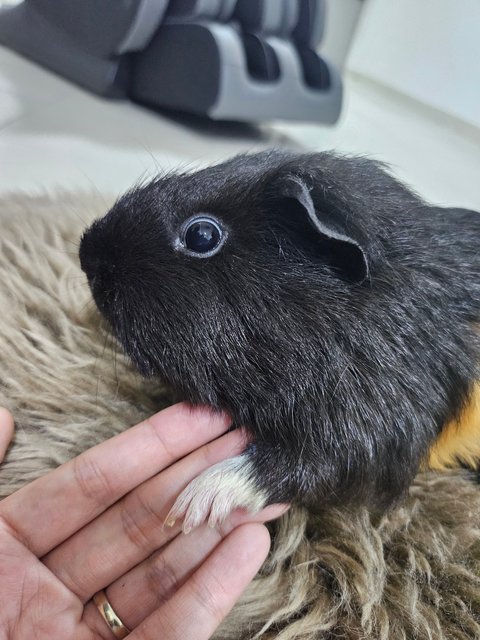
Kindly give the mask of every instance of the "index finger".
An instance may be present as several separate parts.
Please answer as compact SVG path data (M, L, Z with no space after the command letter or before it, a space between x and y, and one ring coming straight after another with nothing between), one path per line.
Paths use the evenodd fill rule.
M97 516L119 499L140 484L177 460L226 431L231 421L223 414L214 413L204 408L193 408L185 404L178 404L161 411L138 425L96 446L39 479L27 485L0 502L0 516L17 536L39 557L44 555Z

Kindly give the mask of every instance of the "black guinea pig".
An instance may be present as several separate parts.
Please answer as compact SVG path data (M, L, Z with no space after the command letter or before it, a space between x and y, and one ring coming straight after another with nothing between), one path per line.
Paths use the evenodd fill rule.
M256 511L268 503L293 501L315 508L328 504L358 503L382 510L401 498L447 423L458 418L469 401L480 377L480 215L472 211L429 206L385 171L379 163L362 157L348 158L329 153L301 154L272 151L240 156L195 173L164 175L125 194L102 219L95 221L81 239L80 259L96 302L132 361L144 375L158 375L186 401L228 411L236 425L246 425L253 438L241 455L208 469L185 489L173 507L170 520L184 516L185 531L208 519L213 526L237 506Z

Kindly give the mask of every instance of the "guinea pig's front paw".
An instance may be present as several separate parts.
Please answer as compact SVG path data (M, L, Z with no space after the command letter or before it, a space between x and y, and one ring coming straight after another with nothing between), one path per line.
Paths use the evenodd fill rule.
M266 493L257 487L252 476L252 463L245 454L224 461L209 468L188 484L176 500L165 521L165 526L173 526L177 520L183 517L182 532L187 533L207 520L210 527L214 527L222 523L235 508L244 508L253 513L259 511L266 505L267 499Z

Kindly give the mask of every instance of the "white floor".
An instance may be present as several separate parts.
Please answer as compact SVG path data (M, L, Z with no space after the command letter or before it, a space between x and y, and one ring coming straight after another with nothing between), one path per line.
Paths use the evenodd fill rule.
M332 128L296 123L271 123L258 128L208 125L201 127L164 117L129 103L104 100L96 97L5 49L0 47L0 192L19 190L34 191L94 189L104 193L117 194L126 189L142 175L154 174L159 168L203 164L223 159L237 152L281 145L316 150L328 149L372 155L393 165L395 171L425 197L436 202L480 209L480 134L479 130L351 73L345 77L346 91L344 109L340 122Z

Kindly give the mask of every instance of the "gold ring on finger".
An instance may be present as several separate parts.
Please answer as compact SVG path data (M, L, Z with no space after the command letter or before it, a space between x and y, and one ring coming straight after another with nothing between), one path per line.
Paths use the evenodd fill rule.
M103 618L115 637L115 638L122 639L127 637L130 631L123 623L114 610L107 598L104 590L100 590L93 596L93 600Z

